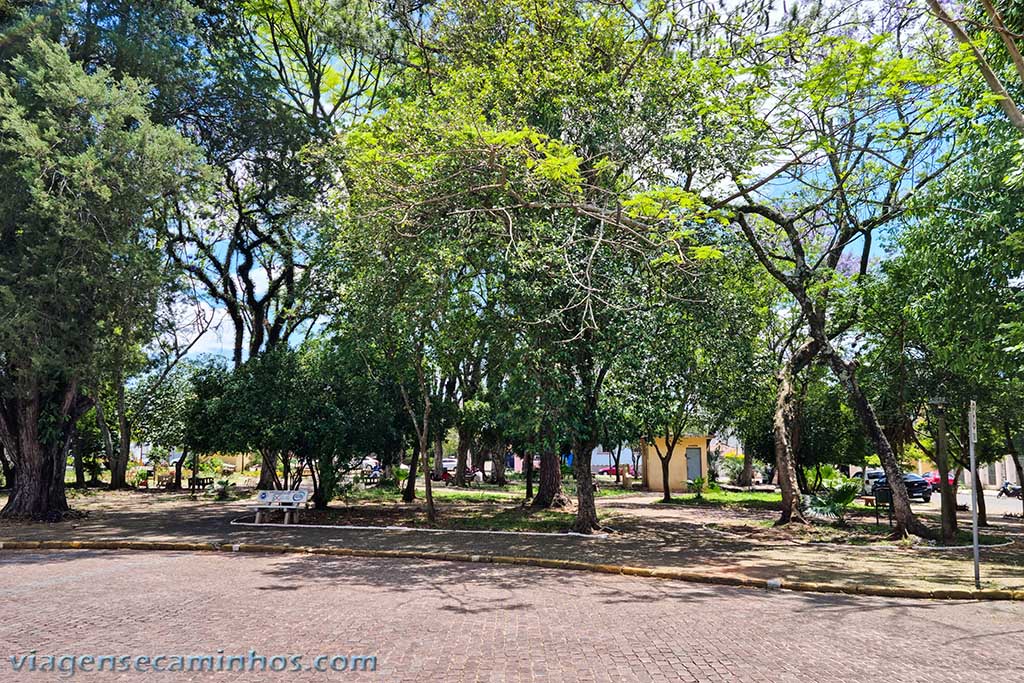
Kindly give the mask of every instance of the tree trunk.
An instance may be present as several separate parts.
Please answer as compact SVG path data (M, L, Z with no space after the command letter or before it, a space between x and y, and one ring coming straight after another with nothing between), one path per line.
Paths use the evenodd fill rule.
M506 471L506 454L499 448L495 448L492 452L492 483L498 486L507 486Z
M471 449L471 459L473 468L482 472L484 470L486 455L481 444L477 443L474 448Z
M65 493L64 479L71 426L67 424L75 390L73 386L67 390L60 418L60 436L46 445L39 430L42 413L42 400L36 388L28 398L10 400L14 408L7 413L14 420L3 420L0 431L9 458L17 474L6 504L0 512L0 518L30 518L57 521L69 510Z
M420 449L424 454L423 468L425 481L425 498L427 509L427 516L430 523L436 522L437 517L432 494L432 489L429 444L427 433L425 431L420 439Z
M978 520L978 525L986 527L989 526L987 518L986 502L978 471L979 466L976 461L974 470L972 473L972 484L974 487L976 495L978 512L977 514Z
M444 439L444 435L439 428L434 440L434 474L436 479L441 480L443 473L443 461Z
M468 458L472 437L471 432L461 427L458 431L457 461L456 465L455 480L455 485L463 488L466 484L465 474L468 467Z
M615 483L617 484L621 483L621 478L620 465L622 446L620 443L613 452L613 458L615 473Z
M533 506L540 508L565 508L570 502L562 491L561 462L556 452L547 447L541 452L540 471L540 480L537 495L534 499Z
M848 394L853 408L880 458L892 494L894 515L896 522L895 536L903 536L910 533L927 538L935 538L935 532L918 520L911 508L908 494L899 463L878 421L874 410L869 400L857 382L854 373L854 366L842 360L831 346L823 343L826 357L833 372Z
M404 502L409 503L415 499L415 491L417 472L420 454L420 447L417 445L413 453L410 463L409 473L403 493L402 498Z
M118 442L115 457L111 467L111 474L110 489L126 488L128 485L126 479L127 468L130 458L131 433L127 413L124 382L118 374L117 381L116 406L118 430Z
M257 485L258 490L276 490L282 487L280 479L277 474L278 454L271 450L265 449L261 451L261 459L260 476ZM193 477L198 476L197 472L193 472Z
M533 466L534 456L532 452L527 453L524 449L524 473L526 484L525 500L530 501L533 497Z
M182 488L182 472L184 464L187 458L188 449L183 449L181 455L175 464L174 485L174 489L180 491Z
M773 422L773 431L776 459L776 469L782 496L782 505L781 514L777 524L782 525L794 522L806 523L800 507L801 499L795 456L791 439L791 427L793 420L793 403L795 399L793 388L793 371L796 355L795 353L785 364L778 374L778 387Z
M83 454L77 429L75 427L72 438L72 452L74 464L75 480L75 488L86 488L86 483Z
M663 502L668 503L672 500L669 480L670 464L672 454L670 451L666 456L662 457L659 453L657 456L660 462L662 474L663 494Z
M937 427L935 457L940 479L941 515L942 526L941 531L943 544L948 545L953 543L955 539L957 528L955 488L949 484L948 438L944 408L937 408Z
M753 452L744 451L743 456L743 467L738 478L737 485L744 487L748 487L752 486L753 470Z
M592 474L590 470L592 453L596 443L574 443L574 454L573 469L575 477L577 490L577 512L575 521L571 529L577 533L588 534L601 528L597 516Z

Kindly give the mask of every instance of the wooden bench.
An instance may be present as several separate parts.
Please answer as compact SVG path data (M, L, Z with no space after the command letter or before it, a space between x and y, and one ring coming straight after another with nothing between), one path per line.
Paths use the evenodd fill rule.
M195 482L195 488L204 489L211 487L214 481L214 477L189 477L189 489L193 488L193 482Z
M257 503L253 506L256 510L255 523L261 523L261 513L265 510L284 510L284 523L288 524L297 519L297 514L301 508L307 506L309 492L304 490L262 490L257 493Z

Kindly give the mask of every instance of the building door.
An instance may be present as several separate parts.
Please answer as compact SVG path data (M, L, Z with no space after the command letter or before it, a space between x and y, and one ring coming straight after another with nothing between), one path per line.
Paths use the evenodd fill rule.
M687 479L691 481L701 476L701 449L698 447L688 447L685 452L687 471Z

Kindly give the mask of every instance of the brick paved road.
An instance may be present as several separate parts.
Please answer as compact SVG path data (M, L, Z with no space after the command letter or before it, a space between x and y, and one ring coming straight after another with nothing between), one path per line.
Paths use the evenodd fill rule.
M207 654L257 651L261 654L329 654L377 655L378 672L351 674L78 674L73 680L211 680L556 681L983 681L1020 677L1019 661L1008 661L1024 637L1024 605L1008 603L950 603L779 593L689 585L668 581L488 565L318 557L157 553L0 551L0 681L57 680L57 676L12 674L8 656L25 652L83 654Z

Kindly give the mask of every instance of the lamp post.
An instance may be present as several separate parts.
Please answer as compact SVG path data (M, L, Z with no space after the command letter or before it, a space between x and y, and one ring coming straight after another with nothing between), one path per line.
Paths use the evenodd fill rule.
M969 424L969 447L972 482L971 490L972 498L972 532L975 582L976 589L980 589L980 563L978 521L978 493L979 485L975 480L978 475L976 463L975 445L977 440L977 402L971 399L968 418Z

